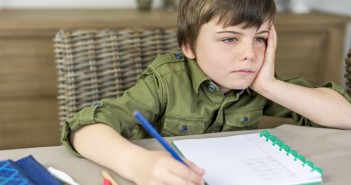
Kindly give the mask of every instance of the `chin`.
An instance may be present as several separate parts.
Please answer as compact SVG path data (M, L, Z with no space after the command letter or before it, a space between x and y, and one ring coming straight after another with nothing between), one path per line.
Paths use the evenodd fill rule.
M236 86L229 89L236 90L243 90L249 87L250 86Z
M229 87L233 89L245 89L249 87L252 83L254 79L250 78L246 77L248 78L235 78L231 79L226 82L228 86Z
M244 81L241 83L236 84L237 89L246 89L250 87L253 81L254 80L251 81L247 82L249 81Z
M251 84L244 83L242 84L235 84L232 89L240 90L248 88L250 85Z
M252 81L249 82L244 80L238 79L240 80L236 79L235 80L229 81L222 83L224 85L219 85L224 88L222 89L233 90L243 90L248 88L249 87L250 87ZM230 83L233 82L235 83Z

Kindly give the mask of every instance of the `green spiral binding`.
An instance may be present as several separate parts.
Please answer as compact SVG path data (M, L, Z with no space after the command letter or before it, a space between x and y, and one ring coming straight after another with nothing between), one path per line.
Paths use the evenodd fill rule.
M316 171L320 173L320 174L324 174L323 173L322 169L316 166L310 161L306 160L304 156L298 154L297 151L290 149L290 147L282 142L282 141L278 139L268 131L266 130L264 130L260 132L260 137L265 137L267 142L270 141L271 141L273 146L278 145L280 151L284 150L285 151L287 156L291 155L294 156L294 161L299 160L303 163L302 166L308 165L309 166L312 168L311 172Z

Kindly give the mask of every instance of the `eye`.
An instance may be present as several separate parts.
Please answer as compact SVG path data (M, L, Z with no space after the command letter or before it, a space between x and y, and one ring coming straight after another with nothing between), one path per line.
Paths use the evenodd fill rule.
M224 43L228 43L228 44L238 41L236 38L227 38L223 40Z
M263 37L258 37L254 39L256 40L254 41L256 41L260 43L266 43L267 41L267 39Z

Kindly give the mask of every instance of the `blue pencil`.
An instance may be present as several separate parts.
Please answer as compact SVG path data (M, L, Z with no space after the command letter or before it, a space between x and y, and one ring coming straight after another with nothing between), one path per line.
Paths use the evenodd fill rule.
M178 154L168 143L154 128L151 124L140 112L136 111L133 114L136 119L137 119L150 135L156 139L174 158L180 162L188 166L185 162Z

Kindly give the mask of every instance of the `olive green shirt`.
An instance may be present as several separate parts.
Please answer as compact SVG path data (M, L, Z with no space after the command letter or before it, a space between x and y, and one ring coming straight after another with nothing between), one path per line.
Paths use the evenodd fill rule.
M189 60L180 53L162 55L154 60L141 75L136 84L136 85L124 92L123 96L115 99L105 99L93 103L92 106L85 108L65 123L62 135L62 142L68 149L78 155L72 147L69 141L69 133L87 124L102 123L109 125L127 139L137 139L149 137L143 128L138 125L132 113L137 110L141 112L155 127L164 136L174 136L198 134L227 131L232 131L248 129L258 129L259 118L264 115L288 118L294 119L299 125L310 126L319 126L298 114L287 109L267 99L249 88L244 90L234 90L224 94L219 89L217 85L207 76L203 72L194 60ZM308 87L312 87L310 84L300 77L280 79L290 83ZM351 100L344 89L330 82L323 85L323 87L331 88L338 92L351 102Z

